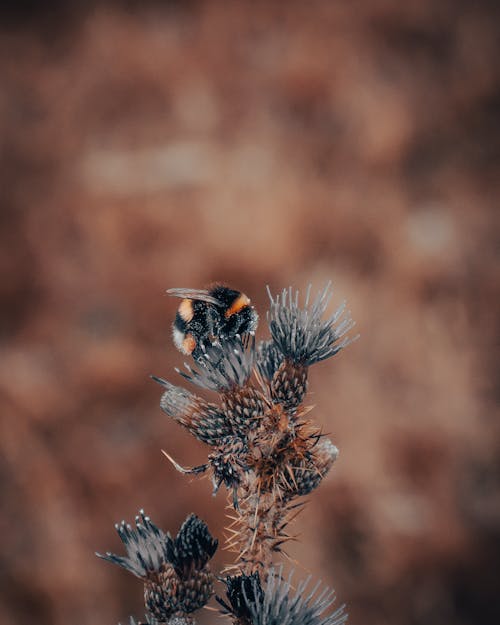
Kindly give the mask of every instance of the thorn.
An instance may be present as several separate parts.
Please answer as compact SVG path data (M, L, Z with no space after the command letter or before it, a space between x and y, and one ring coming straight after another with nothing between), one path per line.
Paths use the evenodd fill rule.
M178 472L185 474L197 474L205 472L208 468L208 464L198 466L190 468L185 468L178 464L165 450L161 450L166 457L172 464Z
M288 463L286 466L286 468L288 473L292 481L293 486L296 488L297 488L297 483L292 469ZM284 479L284 476L283 477Z
M166 387L168 388L169 384L166 380L157 376L150 374L150 376L149 377L154 381L161 385L161 386Z
M314 403L310 405L301 407L297 414L296 415L297 418L301 418L301 419L305 416L315 408L315 407Z

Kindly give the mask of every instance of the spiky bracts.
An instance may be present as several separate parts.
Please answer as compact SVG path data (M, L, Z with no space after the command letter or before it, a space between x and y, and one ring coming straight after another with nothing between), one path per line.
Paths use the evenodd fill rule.
M263 588L258 574L234 576L225 578L227 602L223 598L217 597L218 602L223 606L223 613L232 615L234 625L343 625L348 619L344 605L332 612L327 613L335 601L335 593L327 588L320 589L320 582L308 590L311 577L299 583L295 590L292 585L293 571L286 580L283 576L283 570L280 568L276 570L271 569L267 577L267 582Z
M179 372L185 379L202 388L214 391L219 395L219 403L210 403L185 390L161 379L155 378L166 389L161 400L162 410L211 447L207 463L192 469L184 469L171 459L178 470L188 473L210 472L215 492L222 484L229 490L234 511L229 546L237 553L240 567L245 574L263 570L271 564L273 556L291 538L286 529L287 524L300 508L294 500L313 491L329 471L339 451L306 416L310 409L302 404L307 391L308 370L311 365L334 355L351 341L346 334L353 324L343 305L327 320L322 319L331 298L329 283L310 304L310 289L308 289L304 307L299 306L299 293L287 288L274 298L270 293L271 304L267 317L272 338L256 346L253 338L249 346L237 338L230 341L218 340L191 366L186 364L187 372Z
M206 401L183 389L176 386L161 378L152 375L152 378L166 389L161 400L161 407L164 412L189 430L196 438L209 445L215 446L223 438L232 432L226 417L219 407Z
M326 320L322 319L332 297L331 282L328 282L323 291L319 292L315 300L309 306L311 286L307 288L305 304L302 309L299 305L299 290L293 292L292 288L284 289L281 294L274 297L268 288L271 305L267 315L270 330L274 343L286 360L307 366L326 359L334 355L352 340L345 336L354 324L348 313L342 320L346 306L345 302Z
M189 515L175 538L161 530L141 511L136 518L136 529L123 521L115 526L127 552L127 557L120 556L110 553L96 555L129 571L144 581L144 598L147 615L147 623L188 624L193 622L189 615L206 604L213 592L213 576L208 565L217 548L218 542L211 536L205 523L193 514Z

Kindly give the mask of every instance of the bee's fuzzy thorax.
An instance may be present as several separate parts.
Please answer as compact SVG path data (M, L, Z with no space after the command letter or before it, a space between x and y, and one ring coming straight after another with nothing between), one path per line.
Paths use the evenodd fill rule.
M178 308L173 325L174 344L184 354L191 355L198 361L203 358L204 351L209 347L223 340L232 340L239 336L254 335L258 322L258 316L247 295L239 291L220 284L214 284L208 290L186 289L171 289L167 291L172 295L183 298Z

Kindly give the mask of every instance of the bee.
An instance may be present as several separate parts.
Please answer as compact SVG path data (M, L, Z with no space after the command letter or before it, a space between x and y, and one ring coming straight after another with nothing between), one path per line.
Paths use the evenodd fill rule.
M176 346L182 353L193 356L197 360L203 356L206 347L224 340L229 340L239 335L244 339L250 335L254 335L258 321L258 315L247 296L239 291L220 284L217 284L207 290L187 289L168 289L167 294L182 298L173 325L173 339Z

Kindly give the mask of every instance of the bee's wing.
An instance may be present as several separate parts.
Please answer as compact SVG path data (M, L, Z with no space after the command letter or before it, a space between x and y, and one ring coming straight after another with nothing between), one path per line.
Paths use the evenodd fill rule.
M181 288L175 288L169 289L166 292L170 295L184 299L190 299L202 301L218 306L224 306L221 302L209 294L208 290L204 290Z

